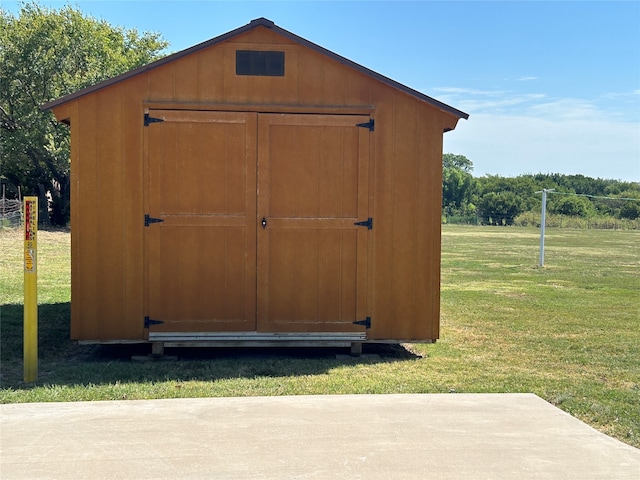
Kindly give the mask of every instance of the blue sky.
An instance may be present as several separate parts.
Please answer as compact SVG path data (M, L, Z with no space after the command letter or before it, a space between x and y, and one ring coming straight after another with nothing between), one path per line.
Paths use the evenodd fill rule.
M506 176L533 173L581 174L593 177L640 181L640 1L545 1L527 2L505 1L355 1L351 2L331 1L81 1L69 2L87 14L121 27L162 33L173 53L229 31L259 17L267 17L279 26L380 73L470 114L469 121L461 120L456 130L445 134L445 152L465 155L474 163L474 175L496 174ZM20 2L1 0L2 8L17 13ZM40 1L42 5L60 7L67 2Z

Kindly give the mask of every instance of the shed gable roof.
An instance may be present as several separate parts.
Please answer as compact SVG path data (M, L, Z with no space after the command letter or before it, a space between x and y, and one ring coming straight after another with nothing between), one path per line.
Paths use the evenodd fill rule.
M252 21L248 24L199 44L173 54L169 55L151 63L64 96L40 106L42 110L48 110L78 98L132 77L201 50L223 42L254 29L258 27L265 27L286 38L329 57L347 66L363 73L383 83L408 94L439 109L450 113L459 118L467 119L469 115L457 109L402 84L352 61L275 25L272 21L265 18L259 18Z

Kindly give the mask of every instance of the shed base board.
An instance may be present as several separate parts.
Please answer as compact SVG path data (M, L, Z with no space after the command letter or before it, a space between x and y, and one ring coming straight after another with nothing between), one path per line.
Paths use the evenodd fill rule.
M341 337L322 334L315 338L308 335L290 335L278 334L279 338L262 336L236 335L232 337L216 334L216 338L206 338L201 335L196 336L192 334L187 338L160 338L156 335L150 335L149 340L75 340L74 343L81 345L92 345L101 344L105 345L162 343L167 347L296 347L348 347L355 343L388 344L401 344L405 343L420 344L431 344L436 343L436 339L367 339L363 336L359 337L341 334Z
M333 346L351 346L352 342L366 342L366 333L266 333L252 332L198 333L176 332L149 332L149 342L161 342L166 347L222 347L283 346L293 347L304 346L328 347Z

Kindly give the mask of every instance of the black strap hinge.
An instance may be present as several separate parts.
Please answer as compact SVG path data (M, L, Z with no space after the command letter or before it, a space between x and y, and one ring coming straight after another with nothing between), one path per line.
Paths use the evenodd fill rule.
M150 317L149 316L145 316L144 319L144 328L148 328L154 325L157 325L165 323L162 321L150 319Z
M144 116L144 126L148 126L152 123L155 123L164 122L164 118L157 118L151 117L149 113L145 113Z
M372 230L373 226L373 220L370 216L366 221L356 222L353 224L356 226L362 226L367 227L368 230Z
M355 325L361 325L366 327L367 329L371 328L371 317L366 317L366 319L352 322Z
M366 128L370 130L368 131L374 131L375 126L375 122L374 119L370 119L369 122L362 123L358 124L356 124L357 127Z
M153 223L159 223L164 222L164 219L159 218L155 218L151 217L150 216L149 214L145 214L144 219L144 226L147 227L151 225Z

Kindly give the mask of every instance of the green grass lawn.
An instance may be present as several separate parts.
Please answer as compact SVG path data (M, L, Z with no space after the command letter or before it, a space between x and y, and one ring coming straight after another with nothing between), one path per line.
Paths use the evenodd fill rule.
M547 229L545 268L538 268L539 233L536 229L518 228L443 226L441 339L435 345L364 346L379 357L335 358L336 349L232 349L167 350L178 355L179 361L140 363L130 361L131 354L140 353L140 346L77 346L69 342L69 233L39 231L39 282L40 344L39 381L32 386L22 383L22 271L20 231L0 229L1 402L61 401L224 396L371 393L498 392L532 392L598 429L629 444L640 448L640 232L630 231Z

